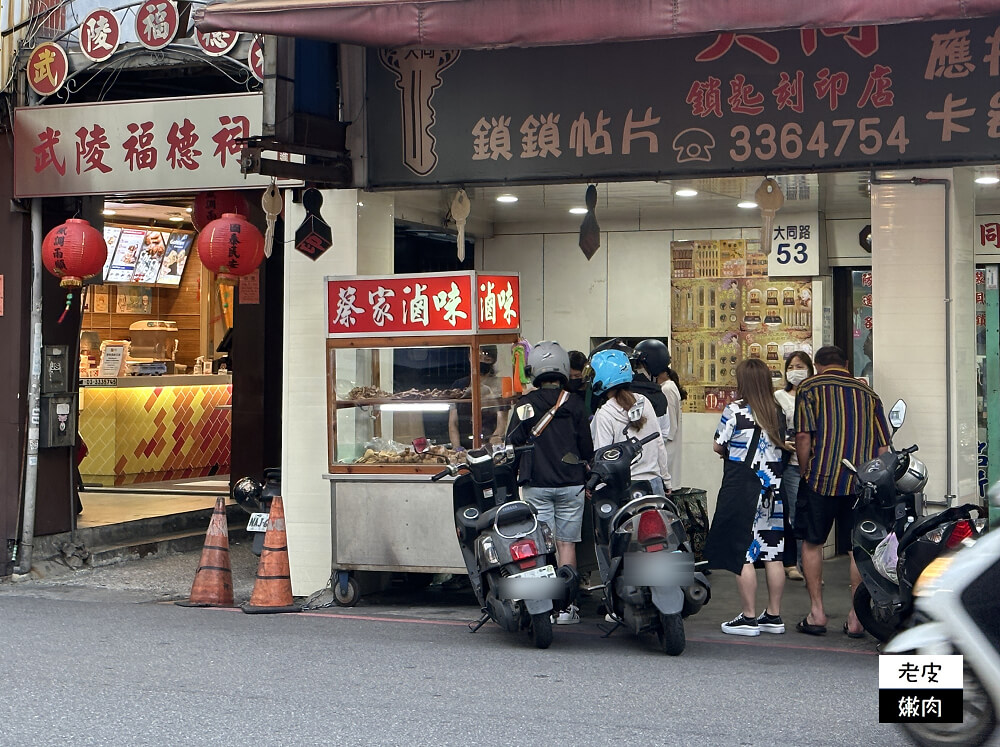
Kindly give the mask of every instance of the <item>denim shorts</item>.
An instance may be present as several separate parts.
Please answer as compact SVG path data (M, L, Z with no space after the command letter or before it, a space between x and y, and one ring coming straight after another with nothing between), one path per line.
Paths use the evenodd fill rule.
M585 496L582 485L559 487L532 487L526 486L522 488L522 498L536 508L539 521L545 521L552 529L556 540L563 542L579 542L581 538L582 520Z

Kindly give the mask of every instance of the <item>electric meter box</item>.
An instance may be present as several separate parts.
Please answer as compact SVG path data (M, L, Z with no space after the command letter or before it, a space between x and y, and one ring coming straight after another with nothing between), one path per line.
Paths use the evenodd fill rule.
M40 400L39 448L70 447L75 446L77 429L76 418L76 406L74 394L44 395Z
M43 347L43 364L41 390L43 394L63 394L70 391L69 347L64 345L51 345Z

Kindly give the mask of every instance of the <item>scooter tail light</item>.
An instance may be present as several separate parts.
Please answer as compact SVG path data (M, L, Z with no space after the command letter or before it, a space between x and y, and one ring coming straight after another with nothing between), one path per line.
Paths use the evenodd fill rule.
M663 543L656 543L645 546L645 552L654 552L663 550L665 546Z
M511 545L510 549L512 560L516 561L520 561L535 557L538 553L536 543L530 539L526 539Z
M666 523L658 511L650 510L642 513L639 518L637 533L637 538L639 543L645 545L653 542L665 540L668 535Z
M961 545L963 540L974 536L972 528L970 524L967 520L962 520L956 523L951 533L946 542L947 549L954 549Z

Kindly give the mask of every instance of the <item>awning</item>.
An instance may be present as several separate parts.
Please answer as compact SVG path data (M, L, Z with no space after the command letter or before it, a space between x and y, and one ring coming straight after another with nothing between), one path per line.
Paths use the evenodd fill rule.
M647 40L722 31L761 31L801 27L820 28L891 24L919 20L965 19L1000 13L1000 0L826 0L817 3L800 0L272 0L233 0L213 3L196 12L197 27L202 31L227 30L309 38L374 47L474 48L523 47Z

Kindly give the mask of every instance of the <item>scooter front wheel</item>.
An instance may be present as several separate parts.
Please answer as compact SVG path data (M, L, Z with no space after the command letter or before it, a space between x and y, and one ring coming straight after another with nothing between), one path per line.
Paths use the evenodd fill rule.
M551 645L553 638L553 631L551 617L551 613L545 613L535 614L531 615L531 635L532 641L535 647L541 649L546 649Z
M963 722L953 724L913 723L901 724L902 728L914 742L922 747L942 747L954 745L977 747L986 743L996 729L996 715L991 699L976 675L969 667L965 665L963 681Z
M676 656L681 654L686 646L686 641L683 618L681 614L664 614L660 613L660 625L657 631L657 637L660 649L667 655Z

